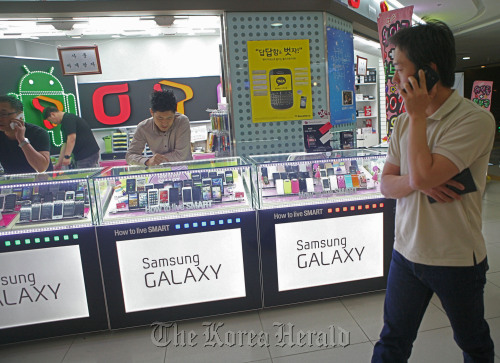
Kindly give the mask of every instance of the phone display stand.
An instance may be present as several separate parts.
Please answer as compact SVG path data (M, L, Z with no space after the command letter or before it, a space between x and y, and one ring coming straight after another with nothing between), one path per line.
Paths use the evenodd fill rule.
M210 112L211 131L208 136L207 143L207 150L214 152L216 157L224 157L231 156L231 139L230 128L229 115L227 110L218 109Z

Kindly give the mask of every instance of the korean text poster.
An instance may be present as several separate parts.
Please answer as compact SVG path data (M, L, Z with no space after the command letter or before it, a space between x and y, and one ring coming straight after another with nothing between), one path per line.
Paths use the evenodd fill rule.
M354 89L355 78L354 69L354 60L353 35L344 31L328 27L327 32L328 64L329 95L330 99L330 121L332 125L351 123L356 122L356 111Z
M312 100L309 43L308 38L298 40L247 41L252 113L253 123L312 119Z

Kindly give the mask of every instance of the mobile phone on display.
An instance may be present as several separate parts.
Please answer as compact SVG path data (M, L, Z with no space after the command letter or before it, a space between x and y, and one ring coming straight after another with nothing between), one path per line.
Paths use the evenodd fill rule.
M196 180L201 180L201 174L199 173L191 173L191 178L193 181Z
M65 199L65 193L67 192L63 191L57 191L56 196L56 200L64 201Z
M44 194L43 195L43 202L45 203L49 202L53 202L54 199L53 194L53 193L48 191Z
M136 179L136 190L137 192L141 192L145 191L146 180L143 178L140 178Z
M73 200L74 202L75 198L75 192L73 191L67 191L65 192L65 196L64 200Z
M31 219L32 221L36 221L40 220L41 206L41 204L39 203L35 203L31 205Z
M193 185L193 180L189 179L185 179L187 180L183 180L183 187L192 187Z
M202 194L201 187L199 186L193 186L192 191L192 198L194 202L198 202L202 200Z
M75 213L75 201L73 200L67 200L63 202L63 218L69 218L74 217Z
M53 213L53 219L61 219L63 216L63 201L61 200L56 200L55 202L54 200Z
M30 200L32 196L32 194L33 188L27 186L22 188L22 194L21 199L24 200Z
M287 194L291 194L292 192L291 184L291 180L290 179L286 179L283 181L284 193Z
M143 191L142 192L138 192L138 204L140 209L145 209L147 206L148 200L148 196L147 192Z
M348 188L353 188L352 178L351 175L348 174L344 176L345 183L345 187Z
M367 188L367 180L365 175L364 174L360 174L359 177L360 187L363 188Z
M267 185L268 183L269 185L268 171L267 167L261 167L261 171L263 183Z
M145 191L147 192L149 190L154 188L154 184L152 183L147 183L145 186Z
M326 169L320 169L320 178L324 178L328 176Z
M4 212L7 212L14 211L17 201L17 195L13 193L5 195L3 208Z
M316 191L314 189L314 183L313 178L306 178L306 184L307 192L312 192Z
M233 172L233 171L229 170L231 171L225 171L225 179L227 184L232 184L234 183Z
M206 178L202 179L202 185L207 185L211 186L212 184L212 179L210 178Z
M338 188L337 177L333 175L331 176L329 176L330 186L331 190L335 191L339 189Z
M221 187L221 193L224 194L223 182L222 178L218 176L219 177L213 178L212 179L212 186L217 185Z
M208 177L213 179L213 178L217 177L217 172L213 171L212 171L208 173Z
M21 207L19 215L19 222L30 222L31 220L31 206L24 206L22 207Z
M330 189L330 185L329 178L325 177L323 178L321 178L321 183L323 191L329 191Z
M138 193L136 192L130 192L128 195L128 204L129 210L133 210L138 208L139 207L138 200Z
M418 70L422 69L424 71L425 75L427 91L429 92L433 87L439 80L439 76L437 72L429 66L427 65L423 65L425 66L418 67L417 73L414 76L419 84L420 86L420 81L419 77Z
M292 73L290 69L282 68L270 70L269 75L270 91L271 103L271 107L275 109L290 109L293 105L293 96L292 77Z
M333 167L329 168L326 169L327 173L327 176L331 176L335 174Z
M85 217L84 201L75 201L75 203L74 216L83 218L84 217Z
M307 188L306 179L302 178L300 178L298 182L299 182L299 191L302 192L306 192L307 190Z
M285 194L284 187L284 180L282 179L276 179L275 182L276 193L279 195L283 195Z
M183 203L192 203L193 199L192 192L192 187L183 187L182 190L182 199Z
M85 201L85 192L83 191L79 191L75 192L75 201Z
M169 200L168 198L169 194L169 193L168 189L163 189L159 190L159 204L163 206L167 205Z
M337 175L337 183L339 188L346 188L346 184L344 178L344 176L342 175Z
M212 188L212 200L216 202L221 202L222 200L222 190L220 185L213 185Z
M208 172L203 172L199 173L201 174L201 179L208 178L209 178Z
M41 214L40 219L43 220L50 220L52 219L53 211L54 206L52 202L46 202L41 205Z
M360 180L357 174L353 174L352 176L351 174L352 182L353 187L358 188L360 187Z
M300 189L299 184L299 180L294 178L295 179L291 179L291 192L294 193L299 193Z
M179 196L179 189L175 187L173 187L169 189L169 204L172 205L178 205L180 197Z
M126 191L127 193L131 193L136 191L136 180L132 178L128 179L127 178L126 185Z
M3 210L5 197L4 195L0 195L0 212L4 211Z
M173 187L178 189L179 191L183 186L183 182L179 180L178 181L174 181L173 183Z
M149 189L147 192L147 198L149 207L158 206L159 204L159 193L158 189Z
M41 203L41 199L42 199L40 194L33 194L31 200L32 203Z
M204 185L201 187L202 195L202 200L205 201L211 200L212 195L211 186L209 185Z

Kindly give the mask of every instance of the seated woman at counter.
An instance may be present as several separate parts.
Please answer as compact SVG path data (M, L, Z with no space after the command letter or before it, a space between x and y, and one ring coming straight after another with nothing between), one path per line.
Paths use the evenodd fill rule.
M150 112L152 117L145 120L139 123L128 149L126 156L127 163L131 165L143 165L150 166L168 162L192 160L191 145L191 134L189 120L185 115L177 112L177 102L172 91L154 91L151 95L151 105ZM147 143L154 156L149 158L143 155L144 148Z

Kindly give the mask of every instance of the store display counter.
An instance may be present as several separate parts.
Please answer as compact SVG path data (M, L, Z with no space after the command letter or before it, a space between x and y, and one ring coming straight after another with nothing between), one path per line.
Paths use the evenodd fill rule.
M262 263L264 306L271 306L378 290L385 287L394 236L394 201L384 199L380 192L379 177L383 167L384 154L363 150L335 151L331 154L287 154L254 156L249 159L255 164L254 180L258 208L259 236L262 253Z
M259 253L255 212L251 195L251 168L239 158L228 158L211 161L194 161L164 165L155 168L119 167L108 170L93 179L96 194L99 224L96 228L101 258L111 329L148 324L154 321L167 321L261 308Z
M107 329L108 327L96 238L89 192L88 177L95 173L97 169L67 171L56 173L4 176L0 182L0 207L2 211L2 227L0 231L0 277L2 288L0 292L0 342L5 343Z

